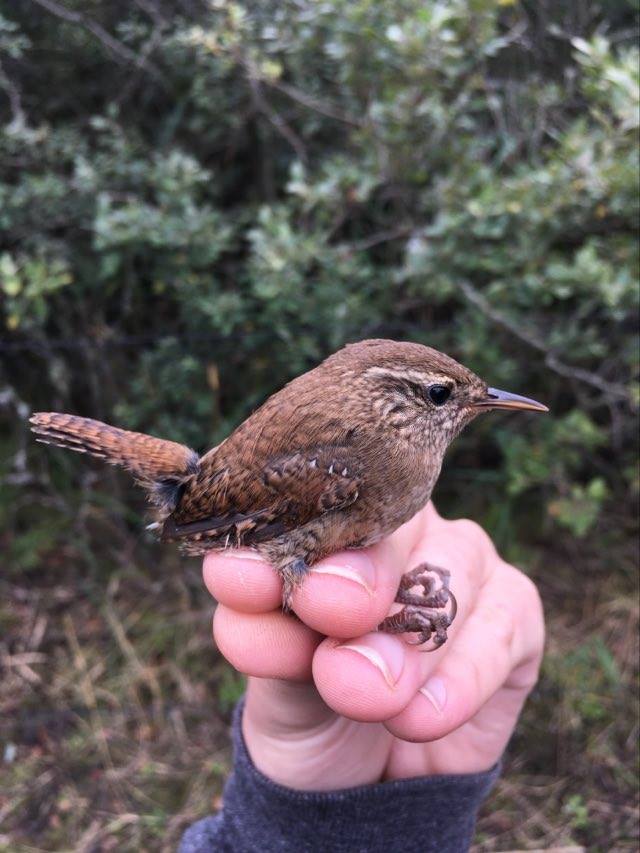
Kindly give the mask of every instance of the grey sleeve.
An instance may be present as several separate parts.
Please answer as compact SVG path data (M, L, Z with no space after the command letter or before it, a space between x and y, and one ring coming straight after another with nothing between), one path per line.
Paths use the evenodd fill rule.
M241 730L242 702L235 711L233 727L234 767L224 791L224 806L220 813L200 820L185 831L178 853L259 853L377 853L461 853L468 850L472 840L478 809L490 791L499 773L498 766L481 773L424 777L374 784L330 792L305 792L288 788L271 781L255 767L248 753Z

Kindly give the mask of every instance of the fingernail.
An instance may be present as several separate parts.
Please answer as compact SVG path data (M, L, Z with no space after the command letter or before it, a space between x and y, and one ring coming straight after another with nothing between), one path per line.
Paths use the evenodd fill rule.
M240 559L244 560L266 562L265 560L258 551L246 549L235 549L229 548L224 550L217 550L210 553L217 557L223 556L226 558Z
M442 713L444 707L447 699L447 693L445 684L442 678L435 676L427 681L419 690L431 703L438 712Z
M366 639L355 642L349 641L339 644L336 648L352 651L366 658L370 663L374 665L383 676L390 687L395 687L402 673L404 665L404 650L399 640L381 633L368 635Z
M312 567L311 572L317 574L333 575L355 582L365 589L369 594L373 595L376 577L375 565L365 554L347 554L344 562L335 561L335 557L329 562L321 562Z

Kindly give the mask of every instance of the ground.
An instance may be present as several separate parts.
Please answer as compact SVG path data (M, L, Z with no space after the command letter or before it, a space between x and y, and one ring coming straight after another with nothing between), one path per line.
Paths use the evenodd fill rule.
M199 564L129 535L129 552L120 549L120 565L86 567L73 547L41 554L39 564L27 572L11 573L0 583L0 660L4 670L0 686L1 785L0 790L0 849L17 853L40 851L173 851L184 828L194 820L217 809L230 762L228 726L231 708L243 689L242 679L231 671L212 646L210 630L212 604L201 585ZM510 747L501 784L482 811L474 850L478 852L574 847L595 851L636 851L638 842L637 763L638 598L635 583L635 551L622 548L616 556L614 581L602 566L590 566L585 545L534 553L528 569L540 586L548 618L548 645L543 674Z

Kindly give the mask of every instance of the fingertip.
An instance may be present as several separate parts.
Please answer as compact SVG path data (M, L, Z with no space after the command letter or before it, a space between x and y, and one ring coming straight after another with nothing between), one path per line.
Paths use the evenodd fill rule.
M415 693L415 658L399 638L381 633L370 633L363 637L345 641L326 640L317 648L313 661L313 677L319 692L323 699L335 712L351 719L366 722L380 722L399 714Z
M205 555L203 563L203 580L210 594L219 602L235 610L247 613L264 613L274 610L282 603L282 585L276 571L255 552L244 549L243 550L211 551Z
M369 547L338 552L314 565L302 585L294 594L294 609L307 624L328 636L339 638L359 636L374 630L388 614L396 596L400 578L407 569L408 557L419 538L424 522L420 512L390 536Z
M219 650L234 668L245 674L262 678L275 678L296 681L309 681L312 676L312 657L321 637L294 617L286 615L282 611L260 614L243 613L219 604L214 614L213 631L214 639Z
M387 586L383 573L366 550L336 553L313 566L300 588L295 591L293 598L294 610L306 624L326 635L341 638L358 636L376 627L386 614L394 594L393 584Z
M433 675L416 693L409 703L395 716L385 721L385 727L395 736L406 741L422 743L440 739L455 730L461 723L464 713L450 694L451 686L439 675Z

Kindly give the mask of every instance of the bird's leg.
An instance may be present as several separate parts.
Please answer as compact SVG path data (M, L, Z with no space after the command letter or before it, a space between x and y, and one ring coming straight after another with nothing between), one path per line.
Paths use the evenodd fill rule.
M399 612L388 617L378 626L380 630L390 633L417 633L417 640L411 644L420 645L433 637L434 648L439 648L447 639L447 629L452 623L457 611L457 602L450 589L450 571L424 563L402 575L395 601L405 605ZM413 587L422 586L422 593L412 592ZM439 576L441 583L436 590L437 582L433 575ZM449 613L444 609L450 603Z
M431 608L442 608L451 600L450 583L450 571L427 563L423 563L402 575L395 601L402 604L420 606ZM422 586L423 594L417 594L409 591L417 586ZM437 582L433 575L438 575L441 581L440 587L436 590Z
M433 637L434 649L439 648L447 641L447 629L451 623L451 617L441 609L416 607L409 604L399 612L386 618L379 626L379 630L394 634L411 632L417 634L417 639L408 643L412 645L420 645Z
M292 596L294 591L301 583L309 571L309 567L303 558L297 558L281 566L278 570L283 582L283 610L290 613L292 609Z

